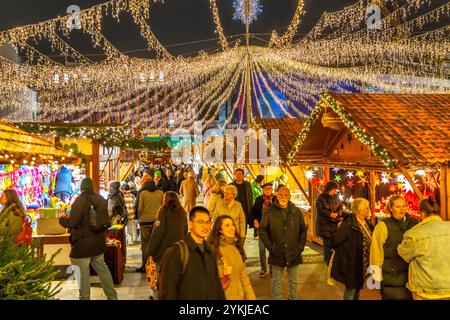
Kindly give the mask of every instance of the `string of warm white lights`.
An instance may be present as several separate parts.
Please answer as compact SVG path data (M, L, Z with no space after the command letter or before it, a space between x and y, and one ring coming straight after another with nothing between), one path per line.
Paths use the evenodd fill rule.
M304 4L303 0L298 0L297 7L293 18L287 30L281 37L274 31L273 32L269 43L269 47L275 47L273 46L280 47L290 45L298 29L298 27L301 21L301 16L305 13L304 8Z
M215 26L216 24L216 31L219 36L219 40L222 48L222 50L228 50L229 46L226 38L224 34L223 28L221 23L218 9L217 5L216 0L210 0L211 12L212 10Z

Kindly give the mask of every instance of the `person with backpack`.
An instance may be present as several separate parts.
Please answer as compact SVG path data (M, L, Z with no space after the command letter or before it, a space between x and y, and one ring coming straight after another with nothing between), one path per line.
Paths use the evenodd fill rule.
M70 216L61 217L59 221L63 227L71 229L69 238L71 246L70 258L72 265L76 266L80 273L79 292L79 296L80 300L90 300L90 270L89 266L92 265L100 280L101 285L108 300L118 300L117 292L114 288L112 276L104 260L104 254L106 250L106 231L109 226L109 220L107 202L103 197L94 192L92 179L88 177L81 181L81 194L72 205L71 209Z
M155 222L147 249L146 256L152 257L153 261L155 262L158 276L160 272L160 266L163 255L168 248L178 241L182 241L188 231L187 218L187 214L180 202L178 194L172 191L168 191L164 195L163 205L158 209L156 222Z
M184 240L176 243L165 252L161 262L161 267L159 293L159 299L164 300L225 300L225 295L220 280L216 262L216 256L213 249L205 240L209 234L211 229L211 219L209 211L203 207L198 206L191 209L189 213L189 227L191 231L185 236Z

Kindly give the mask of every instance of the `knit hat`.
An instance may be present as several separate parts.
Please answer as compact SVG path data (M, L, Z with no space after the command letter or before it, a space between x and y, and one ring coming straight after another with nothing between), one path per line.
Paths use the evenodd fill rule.
M82 192L84 191L93 192L93 182L91 178L90 177L86 177L81 181L81 185L80 188Z
M154 176L154 177L161 176L161 171L155 171Z
M141 179L140 184L142 185L149 181L152 181L152 177L147 173L144 173Z
M109 186L109 190L110 192L114 192L119 190L121 185L120 182L121 181L114 181L110 182Z

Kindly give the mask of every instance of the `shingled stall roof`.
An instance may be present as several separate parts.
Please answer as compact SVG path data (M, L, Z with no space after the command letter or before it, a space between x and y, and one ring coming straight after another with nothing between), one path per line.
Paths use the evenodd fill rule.
M10 163L11 159L17 159L26 160L30 163L34 157L36 164L45 163L51 158L54 160L63 160L67 158L73 159L76 157L69 157L68 152L63 149L55 147L54 144L37 136L27 132L3 121L0 121L0 152L1 154L0 163Z
M304 128L298 137L288 157L289 161L305 161L315 163L329 163L333 156L338 157L339 150L347 148L345 138L351 142L352 137L356 137L365 153L361 152L358 159L352 159L348 164L368 164L376 167L382 164L393 169L401 166L412 169L416 168L433 167L450 162L450 95L444 94L411 95L407 94L342 94L324 93L320 104L313 111ZM324 122L323 116L328 112L328 119ZM328 121L331 125L323 125Z
M277 129L279 130L279 150L281 161L286 162L287 160L287 156L292 149L297 137L302 130L305 122L307 118L255 118L253 124L253 128L258 129L266 129L268 133L268 140L270 141L271 133L270 135L270 130Z

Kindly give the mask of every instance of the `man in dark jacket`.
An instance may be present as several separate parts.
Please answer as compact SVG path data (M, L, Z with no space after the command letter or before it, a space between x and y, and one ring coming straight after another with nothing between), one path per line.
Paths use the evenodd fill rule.
M338 224L342 219L343 210L342 205L337 196L336 192L339 187L336 182L330 181L325 185L323 193L318 196L316 203L316 207L318 216L319 230L319 235L323 238L324 254L324 260L328 266L332 253L331 247L332 245L332 239L337 229Z
M230 184L236 186L238 193L237 197L234 199L241 203L246 218L246 222L249 227L253 229L253 221L251 221L250 216L251 209L253 204L253 200L252 189L250 182L244 180L244 170L239 168L235 170L235 181Z
M256 198L251 210L251 218L253 221L255 229L259 229L264 211L271 205L275 202L276 198L273 194L273 187L271 183L267 183L262 186L263 195ZM261 269L260 274L260 278L266 277L267 273L266 248L262 241L260 237L258 242L259 250L260 263Z
M167 169L166 172L166 177L168 185L168 190L166 191L171 191L176 192L178 191L177 186L177 182L175 178L171 169Z
M122 224L126 225L128 218L128 214L125 203L124 196L120 189L120 181L112 181L109 186L108 207L108 213L110 217L112 225L118 224Z
M212 249L205 240L209 233L211 228L211 220L209 212L205 207L194 207L189 214L189 227L192 231L187 234L184 240L167 249L162 259L161 266L159 297L162 300L224 300L225 296L220 281L217 266L217 262L216 257Z
M106 230L93 233L89 227L89 215L91 203L97 212L107 211L107 204L105 199L93 191L93 184L91 179L87 177L81 182L81 194L72 205L70 217L60 217L60 224L65 227L71 229L70 241L71 245L70 259L72 264L76 266L80 273L79 292L80 296L80 300L90 300L90 270L89 265L92 265L98 276L105 294L109 300L118 300L117 293L114 288L112 276L107 266L104 261L104 253L106 249Z
M275 300L281 300L281 288L284 269L287 267L289 283L289 299L293 300L297 299L298 283L298 265L302 263L302 253L306 244L307 228L302 214L298 208L290 201L291 196L290 191L287 187L283 187L278 190L276 202L267 208L263 215L259 231L261 240L269 251L269 263L272 267L273 274L272 279L272 295Z

